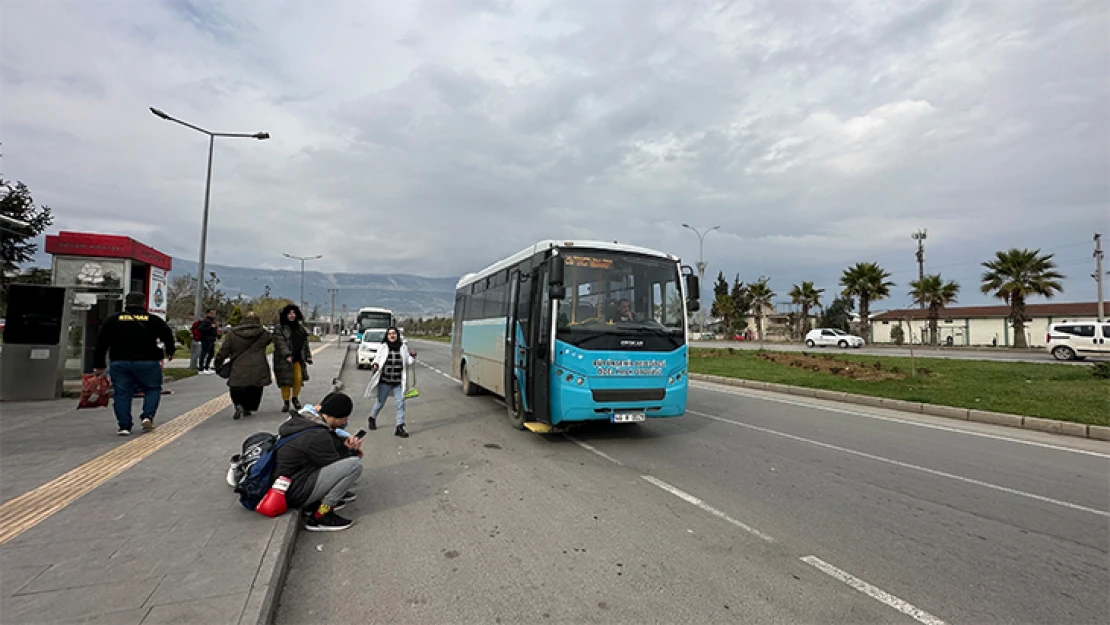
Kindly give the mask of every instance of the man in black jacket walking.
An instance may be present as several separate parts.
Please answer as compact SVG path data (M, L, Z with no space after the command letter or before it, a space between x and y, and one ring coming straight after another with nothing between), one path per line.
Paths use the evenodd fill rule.
M327 394L318 406L306 405L303 410L290 416L279 428L278 433L282 437L305 432L277 449L274 476L284 476L292 479L286 494L287 505L291 510L308 506L316 510L307 520L305 530L310 531L338 531L351 527L352 521L338 515L334 510L355 499L355 493L348 491L362 474L362 439L352 436L342 437L334 431L345 426L353 409L353 402L349 396L341 392Z
M154 430L154 420L160 401L163 377L161 359L172 360L176 348L172 330L161 317L148 313L145 307L146 297L141 291L126 294L124 311L110 316L103 322L97 338L94 356L94 372L102 376L106 368L106 356L112 358L109 370L114 391L113 406L121 437L130 435L133 424L131 407L136 390L143 392L143 406L140 418L144 432Z
M198 325L198 330L201 336L200 341L201 345L201 349L198 361L198 369L200 374L209 374L214 373L211 367L215 352L215 344L219 337L219 331L216 324L216 309L208 309Z

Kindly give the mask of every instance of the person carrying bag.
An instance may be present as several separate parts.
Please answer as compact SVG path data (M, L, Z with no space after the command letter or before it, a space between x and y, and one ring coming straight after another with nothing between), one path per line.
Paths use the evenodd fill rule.
M387 399L392 395L396 406L396 421L395 436L406 438L410 435L405 429L404 409L406 397L415 397L418 393L415 388L415 377L413 389L406 391L410 369L415 363L416 352L409 349L407 345L400 337L397 327L390 327L387 331L381 347L378 349L371 367L371 378L364 395L366 397L376 397L376 402L368 418L368 429L377 430L376 418L384 406Z

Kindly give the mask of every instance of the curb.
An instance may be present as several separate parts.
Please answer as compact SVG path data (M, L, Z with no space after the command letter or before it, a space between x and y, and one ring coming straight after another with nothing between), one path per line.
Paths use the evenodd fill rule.
M272 622L278 606L289 563L293 553L297 534L300 525L297 511L290 511L276 519L270 541L263 556L260 566L248 595L244 610L239 620L239 625L268 625Z
M346 343L344 346L342 357L341 357L339 366L332 380L332 391L335 392L342 390L344 386L341 377L344 369L349 358L350 347L350 343ZM338 349L338 345L335 347Z
M239 625L268 625L272 623L278 607L289 563L294 551L297 535L301 526L299 514L294 509L276 518L273 531L247 599L244 610L238 622ZM349 356L349 345L345 345L338 369L332 380L333 391L342 390L341 375Z
M688 373L689 379L725 385L840 402L872 407L878 407L939 417L1004 426L1103 441L1110 441L1110 427L971 409L922 403L864 395L763 382L705 374Z

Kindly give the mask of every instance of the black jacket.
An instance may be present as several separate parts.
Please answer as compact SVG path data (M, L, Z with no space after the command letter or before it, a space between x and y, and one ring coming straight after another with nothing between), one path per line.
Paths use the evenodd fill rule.
M335 462L358 454L345 446L343 437L338 436L333 430L299 414L294 414L280 426L278 432L279 436L287 436L306 429L315 428L278 448L273 477L284 476L291 478L292 483L286 493L287 507L292 508L299 508L305 505L315 485L317 476L321 468Z
M219 332L215 323L207 317L203 317L198 324L198 330L201 336L201 341L216 341L219 337Z
M106 367L106 357L110 355L112 361L160 361L174 354L176 348L172 330L161 317L149 313L141 307L127 307L123 312L110 315L103 323L97 338L94 356L94 368L102 369ZM164 350L157 347L156 340L161 340L164 346Z

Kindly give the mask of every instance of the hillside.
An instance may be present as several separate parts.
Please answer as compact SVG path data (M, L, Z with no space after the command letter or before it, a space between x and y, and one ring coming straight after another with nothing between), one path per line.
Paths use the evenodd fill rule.
M305 298L310 307L319 303L322 315L330 312L331 296L327 289L337 288L335 303L337 315L344 304L350 313L363 306L379 306L389 308L401 316L433 316L450 314L453 309L456 278L431 278L401 274L367 274L314 272L305 270ZM230 298L242 293L246 297L260 297L268 286L273 297L285 297L296 300L300 291L300 270L270 270L208 264L205 271L215 272L220 281L220 287ZM170 279L184 275L196 275L197 262L174 258Z

